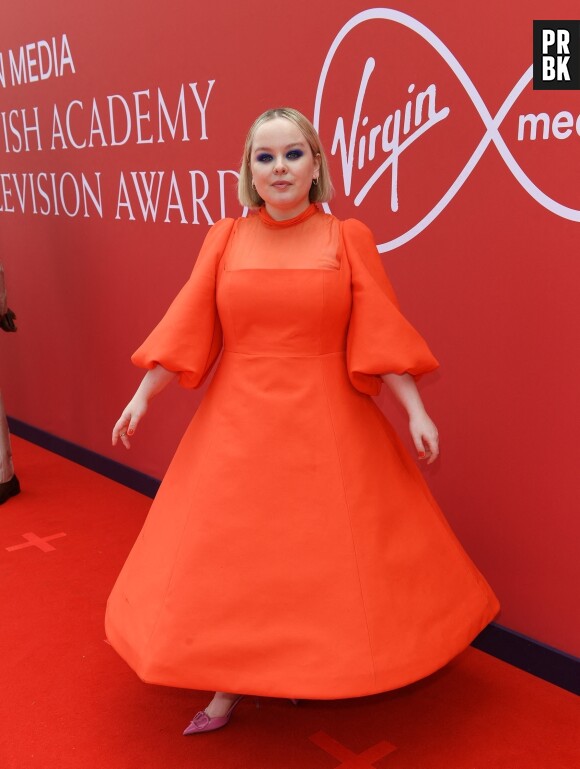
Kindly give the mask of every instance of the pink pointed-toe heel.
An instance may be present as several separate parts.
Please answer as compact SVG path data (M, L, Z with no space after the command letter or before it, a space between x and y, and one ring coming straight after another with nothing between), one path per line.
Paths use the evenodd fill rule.
M243 698L243 695L239 695L232 703L230 707L224 716L210 718L205 711L201 711L196 714L187 728L184 730L183 735L187 736L193 734L214 731L227 725L235 708Z

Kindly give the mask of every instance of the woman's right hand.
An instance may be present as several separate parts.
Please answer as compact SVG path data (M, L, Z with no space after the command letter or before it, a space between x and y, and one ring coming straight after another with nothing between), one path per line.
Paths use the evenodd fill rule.
M130 444L129 437L134 434L141 419L147 411L148 403L144 397L136 394L126 407L121 416L114 426L112 434L112 445L116 446L119 437L126 449L130 449Z
M177 373L168 370L157 363L152 369L148 370L132 399L126 407L114 427L112 435L112 443L114 447L120 438L126 449L130 448L129 437L133 435L141 419L147 411L149 401L166 387L171 381L177 377Z

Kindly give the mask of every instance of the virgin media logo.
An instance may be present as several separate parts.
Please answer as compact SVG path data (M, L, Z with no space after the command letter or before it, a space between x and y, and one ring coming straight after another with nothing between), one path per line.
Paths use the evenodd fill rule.
M440 121L446 118L450 111L448 107L436 109L436 84L430 84L424 91L418 92L413 100L408 100L403 110L397 109L377 125L369 126L369 116L362 117L365 97L369 81L376 65L375 58L369 57L365 63L351 121L347 129L342 115L337 120L332 145L331 153L340 155L342 168L344 191L347 196L351 194L353 169L356 163L358 169L364 169L367 162L374 159L379 150L385 158L355 194L354 202L358 207L368 193L387 171L391 171L390 204L392 212L398 211L398 183L399 157L418 139ZM415 90L415 84L410 84L407 90L410 95Z
M322 68L317 88L313 121L330 151L337 196L333 207L353 207L367 206L390 219L389 231L397 235L377 245L380 252L393 250L416 237L442 213L472 174L490 144L494 145L509 170L525 191L539 204L558 216L580 223L580 209L565 205L541 189L524 171L498 130L517 100L533 79L533 66L529 66L507 95L496 114L492 115L473 82L456 57L437 35L415 18L393 9L375 8L358 14L348 21L338 33L330 47ZM549 116L543 113L520 115L517 140L523 141L522 126L541 123L544 127ZM475 145L466 142L474 127ZM473 120L468 114L469 101L473 107Z

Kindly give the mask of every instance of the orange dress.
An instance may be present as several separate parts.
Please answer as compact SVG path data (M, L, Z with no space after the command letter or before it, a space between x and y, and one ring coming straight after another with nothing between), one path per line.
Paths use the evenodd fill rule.
M403 686L433 672L466 647L498 611L497 599L450 529L417 468L371 396L381 388L380 374L390 372L420 374L438 366L424 341L400 313L369 230L355 219L342 222L311 205L301 216L277 223L263 211L244 219L220 221L209 231L189 280L151 335L133 356L134 363L149 369L158 363L178 374L183 387L197 387L205 380L222 350L214 376L179 446L140 534L107 602L106 629L111 644L144 681L179 687L292 697L328 699L366 695Z

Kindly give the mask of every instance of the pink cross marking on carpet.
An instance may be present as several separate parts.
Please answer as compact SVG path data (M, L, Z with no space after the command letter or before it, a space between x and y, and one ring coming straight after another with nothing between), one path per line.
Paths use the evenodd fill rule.
M342 762L336 769L372 769L375 762L387 756L396 750L397 747L386 741L382 741L371 747L359 754L356 754L345 746L322 731L320 731L309 738L312 742L338 760Z
M58 538L66 536L66 533L61 532L61 533L56 534L45 537L40 537L33 533L26 533L22 535L26 542L6 548L7 551L14 551L29 547L35 546L44 552L56 551L56 548L49 544L49 541Z

